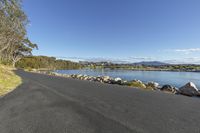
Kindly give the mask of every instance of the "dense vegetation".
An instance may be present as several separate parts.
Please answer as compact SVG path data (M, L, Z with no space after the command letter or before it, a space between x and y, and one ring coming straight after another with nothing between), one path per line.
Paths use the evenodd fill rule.
M73 62L64 60L58 60L54 57L40 56L27 56L29 57L25 57L20 60L16 65L17 67L22 68L40 69L52 69L50 70L55 69L77 69L81 67L82 66L78 63Z
M188 64L176 64L160 65L156 66L152 65L143 65L127 64L117 64L102 62L96 63L92 62L90 63L84 64L84 67L93 69L100 68L118 69L123 69L134 70L151 71L183 71L194 72L198 71L199 73L200 69L200 65Z
M20 60L23 56L31 55L32 50L37 47L37 45L32 43L28 38L27 36L26 25L27 27L29 21L28 20L26 15L23 11L21 5L21 0L0 0L0 62L3 63L12 63L14 67L16 63L16 62Z

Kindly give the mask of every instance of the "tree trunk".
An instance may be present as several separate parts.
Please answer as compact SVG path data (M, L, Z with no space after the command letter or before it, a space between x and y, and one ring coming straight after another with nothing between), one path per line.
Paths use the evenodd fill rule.
M17 56L19 57L13 57L12 60L12 66L15 68L17 62L21 60L19 59L23 58L21 57Z
M14 67L15 69L16 63L14 60L12 63L13 69Z

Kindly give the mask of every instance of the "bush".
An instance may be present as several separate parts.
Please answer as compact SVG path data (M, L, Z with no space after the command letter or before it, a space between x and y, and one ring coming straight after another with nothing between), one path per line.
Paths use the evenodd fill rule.
M140 88L145 89L146 87L146 85L141 82L135 81L131 81L128 85L132 87Z

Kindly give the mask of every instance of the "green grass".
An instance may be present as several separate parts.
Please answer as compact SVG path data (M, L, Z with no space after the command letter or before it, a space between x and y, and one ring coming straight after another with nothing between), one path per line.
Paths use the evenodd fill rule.
M146 89L146 86L143 84L138 82L132 81L134 82L129 83L129 86L137 88Z
M15 74L12 70L13 70L13 68L8 66L2 65L0 63L0 96L6 95L8 93L12 91L18 86L22 83L22 81L20 77Z

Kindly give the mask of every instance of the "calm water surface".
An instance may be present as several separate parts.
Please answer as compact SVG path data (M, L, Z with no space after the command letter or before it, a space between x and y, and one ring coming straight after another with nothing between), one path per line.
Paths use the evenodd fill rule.
M119 77L126 80L132 80L136 79L140 80L144 82L154 81L157 82L162 85L167 84L173 85L177 87L181 87L182 86L188 82L194 82L200 89L200 73L196 72L174 72L156 71L138 71L126 70L122 70L116 69L118 70L104 69L83 69L79 70L56 70L56 72L64 74L80 74L94 76L106 76L115 77L113 78Z

